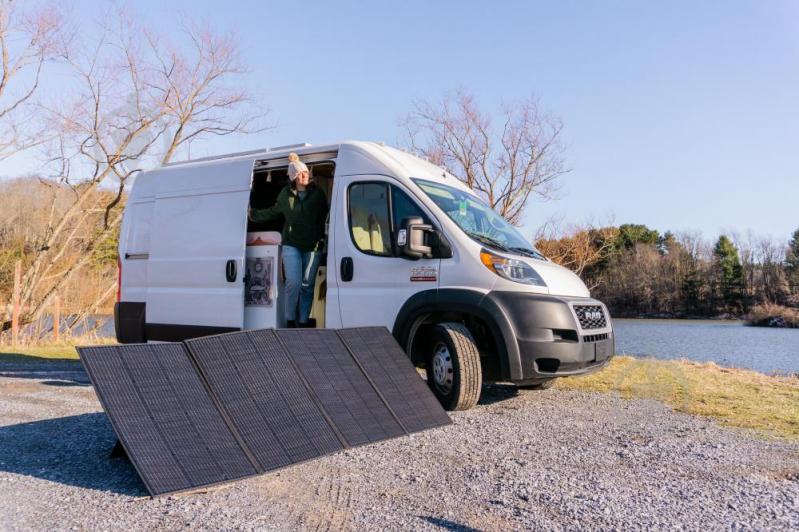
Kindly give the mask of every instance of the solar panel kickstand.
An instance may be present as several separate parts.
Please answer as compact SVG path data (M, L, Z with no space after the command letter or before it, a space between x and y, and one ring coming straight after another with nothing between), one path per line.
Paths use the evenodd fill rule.
M115 444L109 454L109 459L116 459L120 458L129 459L127 454L124 448L119 439L117 439Z

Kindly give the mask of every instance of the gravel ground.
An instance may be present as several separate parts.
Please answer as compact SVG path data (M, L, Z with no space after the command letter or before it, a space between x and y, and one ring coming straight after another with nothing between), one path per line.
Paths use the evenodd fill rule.
M79 366L66 364L55 367L0 367L0 405L0 530L201 528L216 529L522 529L799 529L799 445L763 440L745 431L720 427L711 421L677 413L654 401L620 399L612 395L552 390L516 394L514 388L496 385L486 389L480 405L469 412L453 413L454 425L349 451L206 492L151 500L127 461L107 459L116 438Z

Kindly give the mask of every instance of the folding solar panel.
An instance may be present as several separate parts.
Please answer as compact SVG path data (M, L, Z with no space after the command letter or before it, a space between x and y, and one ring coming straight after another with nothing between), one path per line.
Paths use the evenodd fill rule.
M151 344L79 348L80 355L101 401L124 448L151 494L155 496L219 483L269 471L348 448L447 424L450 420L391 335L383 327L346 330L261 330L232 333L189 340L181 344Z
M370 378L388 405L408 432L415 432L451 423L450 419L427 385L421 378L410 360L386 328L382 327L366 327L364 328L340 329L337 333L354 358Z
M355 446L402 435L406 432L357 363L342 343L335 330L327 329L309 330L290 329L280 330L276 334L310 385L313 392L344 438L348 446Z
M152 344L77 348L99 398L121 443L148 490L154 496L233 480L256 474L256 470L213 402L185 350L182 344Z
M298 372L270 329L262 331L234 333L188 340L186 344L196 361L201 372L219 399L219 403L258 461L261 471L267 471L340 450L346 446L339 439L334 428L314 401Z

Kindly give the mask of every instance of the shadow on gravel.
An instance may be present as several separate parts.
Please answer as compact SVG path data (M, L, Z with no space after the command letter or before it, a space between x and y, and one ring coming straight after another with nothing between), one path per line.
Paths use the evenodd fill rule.
M450 530L462 532L476 532L479 530L453 521L445 519L428 516L420 516L420 518L434 525L446 530Z
M73 359L56 359L9 353L1 353L0 358L0 377L5 377L25 379L46 379L43 384L63 386L68 385L89 385L90 382L80 361Z
M478 404L483 405L489 405L515 397L518 395L518 390L515 385L509 384L497 384L493 383L484 386L482 390L481 396Z
M83 380L46 380L41 382L42 385L61 387L71 387L80 386L78 387L88 386L89 384L88 379L84 382Z
M109 454L116 441L116 437L104 413L91 413L0 427L0 471L29 476L67 485L131 496L147 496L146 490L128 460L110 459Z
M8 365L12 366L17 365L22 365L32 367L41 364L58 364L82 366L79 360L75 358L53 358L17 353L0 353L0 367Z

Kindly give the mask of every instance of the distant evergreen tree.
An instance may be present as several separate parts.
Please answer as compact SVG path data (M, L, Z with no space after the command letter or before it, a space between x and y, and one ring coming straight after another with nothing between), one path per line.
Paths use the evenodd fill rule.
M645 244L658 245L662 239L660 234L657 230L653 230L642 224L622 224L619 228L615 247L617 250L632 249L638 244Z
M791 290L794 294L799 294L799 228L793 234L788 246L786 253L786 266L787 274Z
M743 285L743 270L737 248L726 235L721 235L714 248L715 263L718 279L718 286L723 306L723 311L735 314L742 313Z
M703 314L703 310L701 307L701 290L703 285L703 281L697 267L696 261L692 256L688 260L688 267L684 277L681 289L683 302L684 313L688 316L698 316Z

